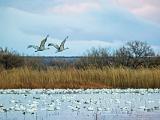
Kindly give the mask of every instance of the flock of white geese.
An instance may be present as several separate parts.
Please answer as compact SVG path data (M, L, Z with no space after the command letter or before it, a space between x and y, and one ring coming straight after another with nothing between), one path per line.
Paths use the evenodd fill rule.
M39 106L38 104L42 103L44 104L43 108L46 107L45 111L46 110L49 111L53 111L60 110L63 103L68 104L67 108L68 108L73 111L80 111L81 108L83 112L85 108L88 111L113 111L113 107L117 106L120 109L124 111L129 112L133 109L141 109L145 111L159 110L160 108L159 103L160 104L160 99L156 95L157 100L155 99L154 100L148 97L145 99L147 99L145 103L143 103L143 99L140 97L144 97L146 95L151 95L152 93L156 94L160 94L160 90L156 89L154 90L150 89L146 90L133 90L135 89L121 90L116 89L110 90L106 89L98 90L100 89L94 90L90 89L86 90L80 89L76 90L58 89L50 90L52 89L46 90L41 89L39 90L26 90L28 89L20 90L16 90L12 89L14 90L0 90L1 97L3 98L3 95L14 95L9 101L9 103L14 105L14 106L7 108L4 107L6 106L2 104L2 100L0 103L0 112L10 111L14 110L15 111L24 111L29 113L33 113L37 111ZM127 95L128 93L133 94L130 96L136 96L130 100L126 99L123 99L123 96ZM136 101L142 102L142 103L138 105L133 105L131 104L136 103ZM81 97L77 99L77 95L81 95ZM99 96L95 97L95 95L99 95L99 94L103 96ZM27 99L29 98L33 98L31 100ZM18 95L21 98L17 98ZM152 106L151 103L154 105L156 106ZM156 100L158 103L158 104L156 104ZM28 101L28 104L25 103ZM145 104L144 107L142 104ZM85 97L88 96L88 98ZM55 96L58 95L60 96ZM148 105L146 104L149 103Z
M48 34L41 42L39 46L35 45L30 45L26 48L33 48L37 50L34 52L42 51L50 49L45 46L47 40L49 36ZM61 52L67 49L70 49L68 47L64 48L64 45L67 39L68 39L68 35L61 43L60 45L55 44L53 43L49 43L48 46L54 46L52 47L56 48L57 52L56 50L56 53Z

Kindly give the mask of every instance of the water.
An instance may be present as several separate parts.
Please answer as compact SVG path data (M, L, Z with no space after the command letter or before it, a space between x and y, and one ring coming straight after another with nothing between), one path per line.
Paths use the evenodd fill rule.
M74 90L68 89L57 89L53 90L49 89L45 90L46 89L36 89L32 90L28 89L11 89L7 90L0 90L0 120L65 120L123 120L160 120L160 90L158 89L99 89L89 89L85 90L81 89Z

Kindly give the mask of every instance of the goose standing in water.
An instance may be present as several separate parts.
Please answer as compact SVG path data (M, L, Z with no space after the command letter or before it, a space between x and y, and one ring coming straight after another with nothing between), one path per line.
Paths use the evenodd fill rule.
M30 45L26 48L33 48L37 50L34 52L43 51L48 49L50 48L45 48L45 44L47 40L47 38L50 36L48 35L47 34L46 38L41 41L40 46Z
M68 35L61 43L60 45L55 44L51 43L48 44L48 46L52 46L56 48L57 49L56 53L59 52L61 52L67 49L70 49L67 47L68 48L64 48L64 45L66 41L67 38L68 40Z

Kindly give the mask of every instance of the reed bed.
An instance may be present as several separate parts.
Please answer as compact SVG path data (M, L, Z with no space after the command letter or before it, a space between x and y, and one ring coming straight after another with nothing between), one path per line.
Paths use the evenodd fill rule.
M123 68L104 68L100 69L92 67L91 68L81 69L70 68L66 69L58 69L48 68L45 70L35 70L31 68L25 67L21 67L23 68L14 68L10 70L1 69L0 72L0 88L2 89L6 89L15 88L13 89L22 88L32 88L30 89L39 88L85 88L83 89L90 88L160 88L160 68L141 68L137 69Z

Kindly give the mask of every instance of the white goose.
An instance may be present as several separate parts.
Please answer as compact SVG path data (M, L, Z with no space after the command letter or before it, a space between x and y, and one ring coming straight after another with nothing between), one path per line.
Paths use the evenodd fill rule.
M33 48L37 50L34 52L43 51L48 49L50 48L45 48L45 44L47 40L47 38L50 36L48 35L47 34L46 38L41 41L40 46L30 45L26 48Z
M64 45L66 41L67 38L68 40L68 35L61 43L60 45L55 44L51 43L48 44L48 46L52 46L56 48L57 49L56 53L59 52L61 52L67 49L70 49L67 47L68 48L64 48Z

